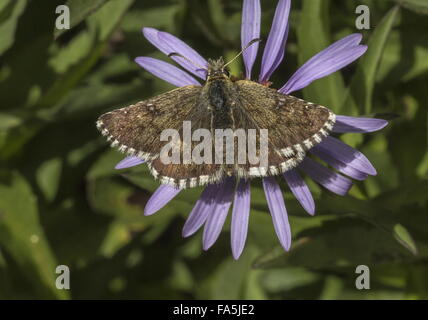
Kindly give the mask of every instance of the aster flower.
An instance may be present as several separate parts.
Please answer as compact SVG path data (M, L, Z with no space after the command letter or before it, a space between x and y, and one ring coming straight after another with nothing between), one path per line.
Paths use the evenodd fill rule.
M345 195L352 186L352 179L363 180L370 175L376 175L376 170L367 158L361 153L335 138L330 136L310 150L304 161L296 168L286 172L282 175L292 193L307 212L313 216L315 212L315 204L312 195L300 173L305 174L328 190L339 195ZM231 176L221 183L207 185L186 220L182 233L185 238L197 232L203 225L203 249L207 250L214 244L220 234L230 208L233 202L231 222L231 246L234 259L238 259L244 248L247 235L250 209L250 182L243 179L238 181ZM333 44L314 56L298 69L278 91L288 94L306 87L315 80L329 75L353 62L366 52L367 46L359 44L363 37L359 34L351 34ZM289 27L288 20L291 0L279 0L262 58L261 69L258 82L267 83L270 77L284 59ZM193 64L178 55L171 58L189 73L168 63L148 57L139 57L134 60L142 67L154 75L176 86L202 85L194 76L204 81L206 77L206 71L199 69ZM281 245L285 250L289 250L291 243L291 232L282 191L274 177L264 177L262 183L275 230ZM202 66L207 66L207 61L193 49L173 35L151 28L143 28L143 34L152 44L165 54L175 52ZM261 11L259 0L244 0L241 31L241 42L242 48L253 39L259 38ZM373 132L381 129L387 125L387 121L380 119L348 117L337 115L333 133L360 133ZM182 190L166 185L161 185L150 198L145 207L144 215L152 215L162 208ZM252 70L260 45L254 44L245 51L243 55L247 79L252 79ZM127 157L115 167L121 169L141 164L143 160L133 157ZM332 171L309 156L314 155L338 171Z

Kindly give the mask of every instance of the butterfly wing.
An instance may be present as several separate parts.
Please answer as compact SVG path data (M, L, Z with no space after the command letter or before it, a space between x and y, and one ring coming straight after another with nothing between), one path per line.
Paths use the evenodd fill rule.
M297 166L304 158L307 151L322 141L331 131L335 122L335 115L327 108L292 96L280 93L276 90L252 81L242 80L235 82L239 102L235 111L235 118L240 120L239 126L245 128L267 129L269 145L269 163L268 167L253 166L247 163L243 168L241 165L241 172L245 172L248 177L258 176L275 175L289 170Z
M129 155L136 156L144 160L149 160L158 157L161 149L164 143L160 141L160 137L163 130L167 128L175 129L181 127L184 120L188 119L193 110L201 90L201 86L185 86L123 108L111 111L100 116L97 122L97 126L100 131L110 141L112 146Z
M322 141L329 133L334 125L335 115L326 108L294 97L282 94L273 89L247 80L226 83L222 88L221 100L225 111L217 114L208 93L210 87L188 86L179 88L155 97L124 108L112 111L102 115L97 122L98 129L111 141L112 146L127 154L137 156L147 161L153 176L163 183L183 188L203 185L220 181L229 175L247 178L279 174L297 166L305 157L306 151ZM256 129L256 140L260 142L260 129L268 129L268 148L267 153L269 161L266 167L252 164L247 161L239 165L237 161L233 164L200 163L165 163L162 159L161 154L166 142L160 139L162 132L166 129L174 129L179 132L179 139L175 142L182 156L187 143L193 151L198 142L183 140L183 121L191 121L191 137L197 128L209 131L214 139L214 131L220 123L224 128L239 129ZM256 156L262 156L262 150L255 148ZM235 152L240 152L235 143ZM234 159L239 159L236 153ZM225 121L227 117L230 121Z
M166 163L161 156L168 141L161 141L161 134L167 129L172 129L179 133L179 138L174 142L182 157L186 143L183 139L184 121L191 123L190 136L196 129L205 129L211 133L211 115L201 95L202 86L185 86L132 105L103 114L97 121L97 126L100 131L110 141L112 146L129 155L136 156L147 161L150 170L154 177L164 184L183 187L194 187L198 185L203 185L221 180L224 173L219 164L206 164L184 163L183 158L180 158L180 163ZM190 141L192 151L198 142Z

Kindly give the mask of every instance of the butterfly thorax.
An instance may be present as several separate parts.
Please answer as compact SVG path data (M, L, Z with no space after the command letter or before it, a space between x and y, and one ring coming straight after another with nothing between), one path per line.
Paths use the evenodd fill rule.
M235 90L233 83L229 77L229 73L225 66L224 60L221 56L218 60L208 59L208 70L206 83L201 92L199 100L199 104L202 109L204 109L211 114L211 129L220 128L234 128L234 123L233 118L232 109L235 104L234 100Z

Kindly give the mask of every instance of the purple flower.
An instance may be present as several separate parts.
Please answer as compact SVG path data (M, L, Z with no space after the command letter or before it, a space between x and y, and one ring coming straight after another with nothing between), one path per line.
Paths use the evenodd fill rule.
M370 175L376 175L376 170L364 155L334 137L328 137L309 151L339 172L333 171L307 156L300 166L283 174L284 178L293 194L310 216L315 214L315 204L311 192L299 173L304 173L328 190L339 195L345 195L352 186L352 179L363 180ZM183 236L188 237L204 226L203 237L203 250L209 249L218 238L232 203L231 243L233 258L238 259L244 248L247 234L250 208L250 183L242 179L236 182L234 178L229 178L220 184L207 185L190 214L183 228ZM366 52L367 46L359 44L363 37L359 34L351 34L328 47L310 59L294 73L279 91L286 94L302 89L317 79L327 76L353 62ZM277 6L271 28L263 54L259 82L266 83L285 56L285 46L288 35L288 18L290 10L290 0L280 0ZM189 74L168 63L148 57L138 57L135 61L149 72L175 86L201 85L190 73L204 80L206 73L180 57L174 56L174 60L185 69ZM274 178L267 177L263 179L263 186L276 233L283 248L289 250L292 238L282 191ZM173 35L150 28L144 28L143 33L152 44L165 54L176 52L204 67L208 62L194 50ZM259 0L244 0L243 7L241 34L242 48L251 40L259 37L261 9ZM372 132L382 129L387 125L387 121L380 119L348 117L339 115L333 129L334 133L361 133ZM152 196L146 205L145 214L150 215L158 211L177 195L181 190L162 184ZM243 54L247 78L251 79L251 72L258 52L258 44L254 44ZM121 161L115 168L125 168L143 163L140 159L129 157Z

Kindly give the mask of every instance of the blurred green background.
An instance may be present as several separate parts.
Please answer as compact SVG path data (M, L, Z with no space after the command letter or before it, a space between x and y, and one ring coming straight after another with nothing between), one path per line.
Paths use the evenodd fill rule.
M125 0L67 0L71 13L71 30L55 30L55 9L62 1L0 0L0 299L44 299L135 298L146 299L428 299L428 161L427 143L428 81L428 1L422 0L305 0L292 2L291 25L286 58L272 79L277 89L308 58L341 37L355 32L356 5L367 4L371 12L371 29L363 31L369 50L363 58L340 72L316 82L297 95L329 107L337 113L347 115L397 115L387 128L378 133L342 135L344 141L361 150L371 159L380 174L362 183L356 183L347 197L336 196L308 181L316 199L317 214L309 218L282 182L293 234L292 250L286 253L279 247L259 180L252 184L252 207L247 245L239 261L233 261L230 250L229 221L215 246L205 253L201 248L201 232L188 239L181 239L181 228L201 190L184 191L159 213L150 217L143 217L144 204L158 185L149 175L145 166L119 171L112 169L123 156L108 146L95 127L96 118L102 113L166 91L172 87L139 68L132 59L144 55L169 61L142 36L141 28L147 26L165 30L181 38L206 57L233 56L240 48L241 1ZM355 289L355 267L366 264L371 269L371 290ZM262 0L262 37L266 40L276 4L275 0ZM56 265L67 265L71 271L71 290L59 290L55 287ZM237 62L231 69L237 76L244 68Z

